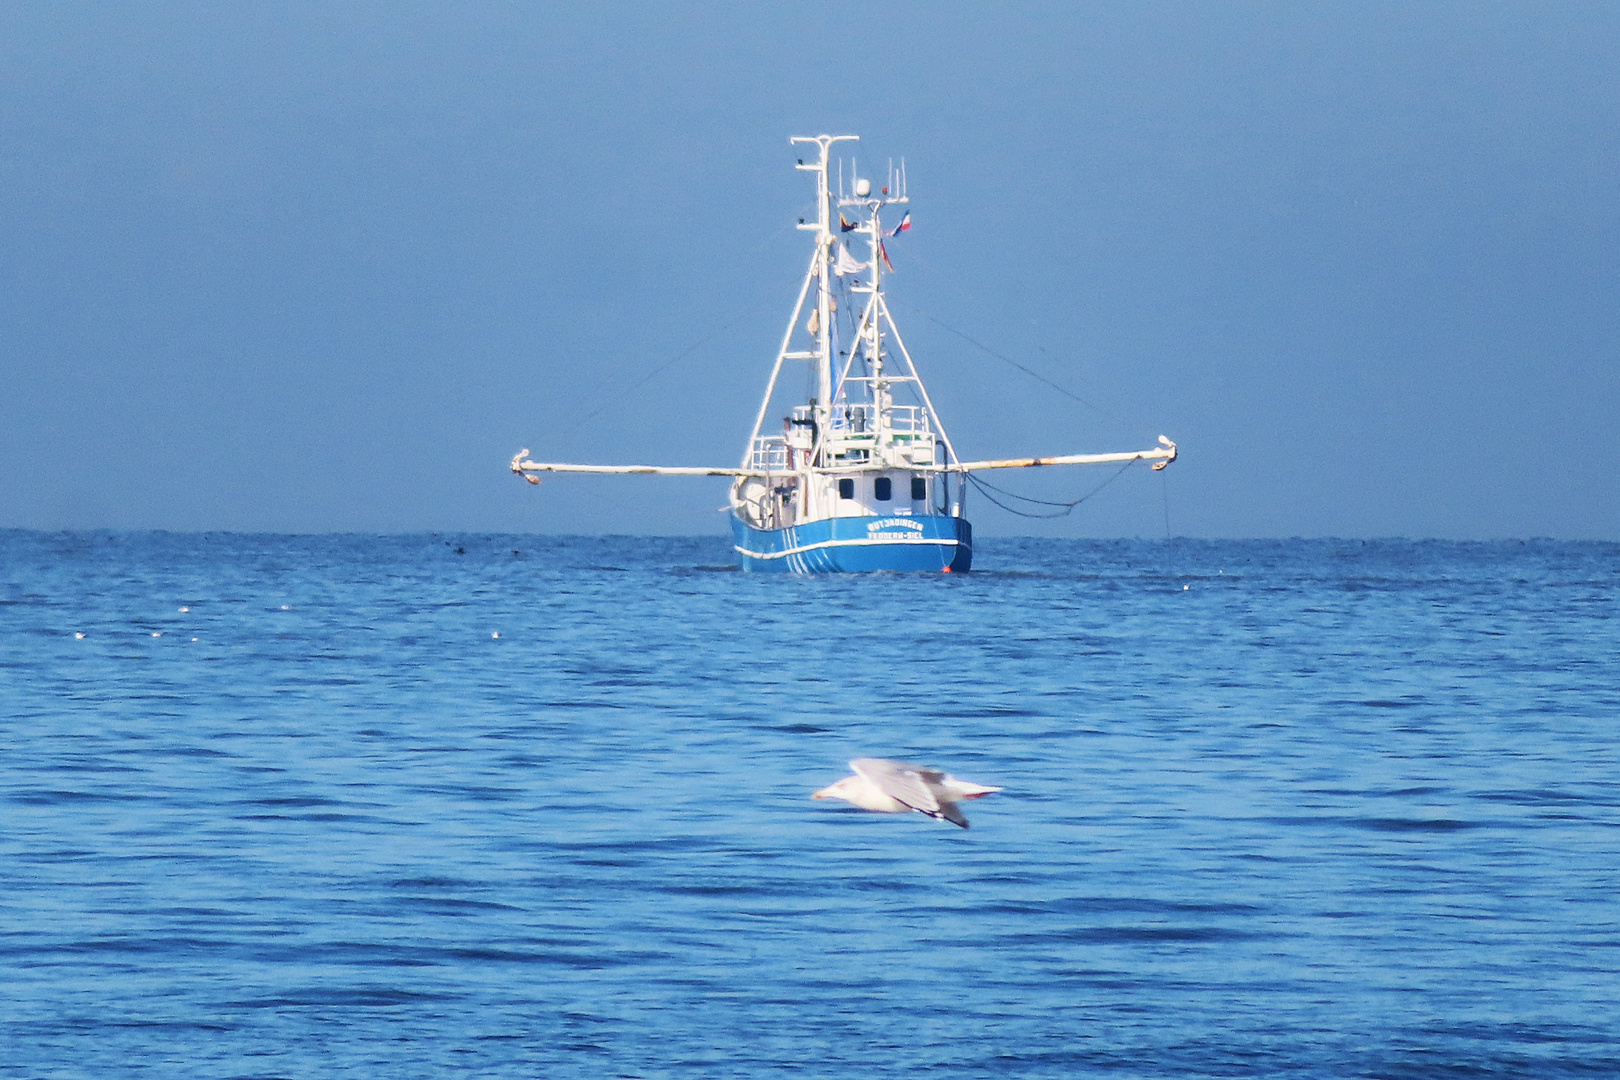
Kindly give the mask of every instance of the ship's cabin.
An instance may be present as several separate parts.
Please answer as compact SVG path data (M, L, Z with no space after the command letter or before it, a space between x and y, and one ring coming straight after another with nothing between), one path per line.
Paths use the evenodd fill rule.
M831 516L938 514L946 512L944 493L946 489L943 479L937 473L886 472L859 472L834 477L835 505L831 507Z
M937 471L944 448L924 407L844 403L824 412L813 403L797 406L784 418L781 434L756 438L750 458L751 466L767 474L740 479L733 490L733 505L747 522L760 529L786 528L804 521L834 517L929 515L952 513L947 475Z

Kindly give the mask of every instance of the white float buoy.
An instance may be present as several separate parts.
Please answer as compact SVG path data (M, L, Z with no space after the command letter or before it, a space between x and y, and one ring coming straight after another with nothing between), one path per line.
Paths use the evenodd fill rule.
M162 636L160 632L152 632L150 637L157 638Z
M182 606L177 609L181 613L189 613L190 609L189 606Z
M78 640L82 640L86 638L86 634L82 632L75 632L74 636Z
M497 639L500 637L500 633L497 631L492 633L492 639Z

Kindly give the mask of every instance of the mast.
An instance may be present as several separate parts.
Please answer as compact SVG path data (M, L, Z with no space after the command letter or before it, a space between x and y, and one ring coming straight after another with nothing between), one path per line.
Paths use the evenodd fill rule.
M814 412L818 430L825 431L831 415L831 358L830 257L835 240L831 227L831 196L828 179L831 146L836 143L858 141L859 137L852 135L831 136L825 134L812 137L790 137L790 145L811 144L818 148L818 160L807 164L800 158L795 170L815 173L817 185L817 219L814 223L800 222L796 229L815 233L815 248L796 303L785 330L772 371L744 452L742 467L747 470L772 400L783 362L787 360L810 360L816 364L817 397ZM791 344L812 285L817 287L814 312L813 349L793 352Z
M816 168L818 225L816 240L819 273L817 307L818 322L816 335L818 403L817 423L824 423L826 416L830 415L831 363L830 255L834 237L831 228L831 212L828 176L829 150L833 139L824 136L817 139L821 156Z

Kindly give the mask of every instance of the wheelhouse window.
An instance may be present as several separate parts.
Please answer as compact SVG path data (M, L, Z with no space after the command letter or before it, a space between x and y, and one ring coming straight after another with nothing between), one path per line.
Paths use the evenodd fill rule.
M925 478L921 476L913 476L911 479L911 499L914 501L925 501L927 497L927 482Z
M838 490L840 499L851 500L855 498L855 481L851 478L845 478L838 481Z
M874 482L874 500L882 502L892 501L892 480L888 477L877 477Z

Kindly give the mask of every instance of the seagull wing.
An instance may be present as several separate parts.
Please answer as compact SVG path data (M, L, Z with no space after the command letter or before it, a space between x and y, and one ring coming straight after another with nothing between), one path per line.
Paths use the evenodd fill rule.
M863 758L850 761L851 768L885 794L911 808L932 817L947 820L964 828L968 827L967 820L949 799L940 800L941 789L937 786L943 778L942 773L885 759Z

